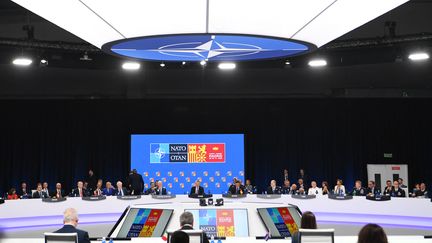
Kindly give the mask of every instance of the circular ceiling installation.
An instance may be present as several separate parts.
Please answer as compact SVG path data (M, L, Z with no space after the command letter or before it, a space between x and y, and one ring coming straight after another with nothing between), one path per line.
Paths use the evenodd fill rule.
M286 57L303 54L316 48L313 44L297 41L277 38L254 36L245 35L203 34L186 34L184 35L172 35L148 37L125 39L105 44L102 48L105 51L119 56L145 60L164 61L244 61Z

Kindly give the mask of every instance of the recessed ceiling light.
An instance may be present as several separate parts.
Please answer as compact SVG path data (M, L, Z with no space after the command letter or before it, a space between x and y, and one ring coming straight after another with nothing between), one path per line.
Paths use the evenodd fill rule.
M162 63L161 62L160 67L165 67L165 65L166 64Z
M308 65L312 67L322 67L327 65L327 61L323 59L316 59L309 61Z
M408 56L409 59L413 61L420 61L429 59L429 57L428 53L423 52L419 52L417 53L413 53Z
M140 69L140 65L141 66L139 63L135 62L126 62L122 64L122 68L126 70L136 70Z
M218 66L219 69L226 70L231 70L236 68L236 64L234 63L220 63Z
M200 63L200 65L204 66L208 63L204 60L202 60Z
M12 63L15 65L22 66L30 66L28 65L32 64L32 60L28 58L22 57L23 58L18 58L14 59Z

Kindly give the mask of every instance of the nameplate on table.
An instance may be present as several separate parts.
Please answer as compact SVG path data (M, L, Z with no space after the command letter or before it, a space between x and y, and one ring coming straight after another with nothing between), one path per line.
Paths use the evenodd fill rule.
M316 197L316 195L299 195L293 194L291 197L295 199L315 199Z
M89 201L98 201L105 200L106 198L106 196L104 195L100 195L102 196L96 196L82 197L82 200Z
M279 194L257 194L257 198L266 199L276 199L281 198L281 195Z
M176 197L176 195L152 195L152 198L155 199L171 199Z
M375 201L387 201L391 200L391 197L388 195L381 195L379 196L366 196L367 201L368 200Z
M200 199L201 198L210 198L214 195L210 194L205 194L201 195L195 194L191 194L187 197L192 198L196 198Z
M67 200L65 197L61 197L63 198L42 198L42 202L54 203L59 202L63 202Z
M247 194L231 194L227 193L229 194L222 194L222 197L229 198L246 198Z
M133 200L140 199L141 197L141 195L126 195L120 196L121 195L117 196L117 199L124 200Z
M353 199L353 196L349 195L343 195L329 194L328 197L329 199L338 200L349 200Z

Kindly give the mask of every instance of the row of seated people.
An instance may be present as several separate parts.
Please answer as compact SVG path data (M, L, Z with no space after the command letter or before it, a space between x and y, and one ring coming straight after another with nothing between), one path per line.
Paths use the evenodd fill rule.
M102 188L102 180L98 180L96 187L96 189L92 190L87 188L86 183L78 180L77 187L73 189L70 193L66 193L64 189L62 189L62 183L56 183L56 187L53 191L48 189L48 183L38 183L36 190L33 191L28 189L26 183L22 183L20 190L18 191L14 188L10 189L6 196L8 200L20 199L43 198L52 198L75 197L103 196L121 196L141 194L146 194L167 195L168 193L167 189L163 185L162 181L152 182L150 188L143 193L135 193L133 190L132 192L125 187L121 181L116 182L116 187L112 186L111 182L106 182L105 188Z
M266 194L312 195L325 195L330 194L359 196L376 195L388 195L394 197L407 197L405 190L400 185L399 181L395 180L394 182L388 181L386 182L386 186L382 192L376 186L375 181L369 181L367 188L363 187L361 180L356 180L354 188L350 191L346 190L342 180L338 179L333 189L331 190L327 181L322 182L322 187L318 187L317 182L312 180L309 187L305 185L303 179L299 179L297 184L291 184L289 180L285 179L283 187L277 186L276 180L272 180L267 188L263 193ZM243 193L252 194L257 192L250 183L250 180L246 180L246 184L243 186L240 180L236 180L230 187L228 191L231 194L245 194ZM413 192L408 196L415 197L420 197L429 198L425 183L417 184Z

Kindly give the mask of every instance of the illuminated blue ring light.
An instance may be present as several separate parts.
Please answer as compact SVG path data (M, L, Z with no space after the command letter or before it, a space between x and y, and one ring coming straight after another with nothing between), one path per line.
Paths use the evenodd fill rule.
M250 61L256 60L284 58L304 54L316 49L315 45L297 40L276 38L272 37L245 35L221 34L181 34L177 35L168 35L141 37L119 40L105 44L102 48L104 51L117 56L131 58L140 60L159 61Z

